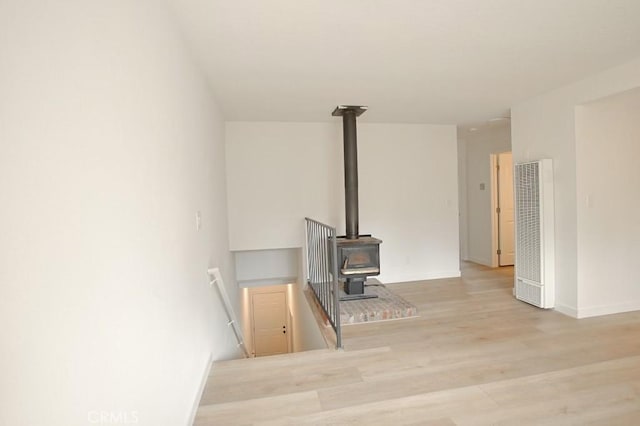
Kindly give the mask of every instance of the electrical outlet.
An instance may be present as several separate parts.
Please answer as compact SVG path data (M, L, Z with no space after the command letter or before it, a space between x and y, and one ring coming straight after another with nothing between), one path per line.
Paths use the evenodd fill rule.
M201 228L201 213L202 212L198 211L196 213L195 219L196 217L196 229L198 232Z

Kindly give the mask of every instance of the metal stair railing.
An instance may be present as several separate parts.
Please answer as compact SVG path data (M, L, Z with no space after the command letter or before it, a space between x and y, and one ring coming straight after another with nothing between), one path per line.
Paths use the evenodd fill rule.
M307 281L318 303L324 312L336 334L336 348L342 348L340 317L340 301L337 262L336 229L330 226L309 218L305 218L306 224L307 259Z

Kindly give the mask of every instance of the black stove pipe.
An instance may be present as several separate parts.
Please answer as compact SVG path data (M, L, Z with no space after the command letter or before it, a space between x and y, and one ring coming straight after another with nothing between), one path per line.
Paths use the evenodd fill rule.
M346 223L346 235L347 239L354 239L359 237L359 211L358 188L358 173L357 150L356 115L352 109L344 113L343 118L344 157L345 197Z
M358 177L357 144L356 117L366 111L366 107L358 106L338 106L332 113L333 116L342 116L343 120L343 137L344 159L345 199L346 225L346 239L357 239L359 235Z

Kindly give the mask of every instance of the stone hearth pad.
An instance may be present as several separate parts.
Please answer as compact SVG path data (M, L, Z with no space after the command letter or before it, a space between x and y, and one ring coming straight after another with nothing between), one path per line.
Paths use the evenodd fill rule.
M341 301L340 306L341 324L344 325L368 322L408 318L418 316L417 308L413 305L401 297L395 294L387 287L370 279L365 288L365 294L374 294L378 296L377 298L364 299ZM340 295L345 295L342 291ZM369 281L374 281L373 283L369 283Z

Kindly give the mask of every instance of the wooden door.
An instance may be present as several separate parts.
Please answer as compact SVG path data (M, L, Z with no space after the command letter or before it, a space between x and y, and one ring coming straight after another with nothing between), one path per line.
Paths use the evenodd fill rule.
M253 328L254 350L256 356L262 356L280 354L289 352L289 347L288 312L286 292L284 291L262 293L254 292L251 299L252 309L252 322Z

